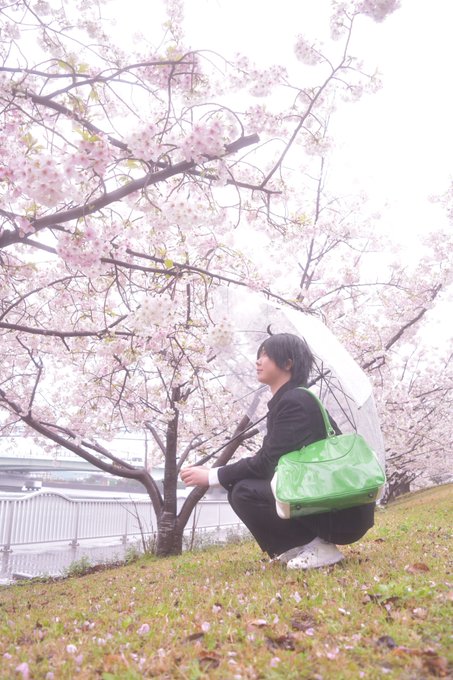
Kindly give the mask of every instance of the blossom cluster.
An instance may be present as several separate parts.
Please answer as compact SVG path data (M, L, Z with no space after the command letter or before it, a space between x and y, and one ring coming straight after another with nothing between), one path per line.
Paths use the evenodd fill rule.
M213 186L225 186L231 178L231 172L227 163L222 159L216 159L209 167L210 173L213 178L211 181Z
M248 128L257 132L265 132L271 135L277 135L285 134L286 130L282 123L282 116L271 113L264 104L257 104L248 108L245 113L245 116L248 123Z
M5 21L3 17L2 30L2 39L5 43L9 40L19 40L21 36L21 32L20 32L18 24L11 22Z
M202 82L202 75L197 54L187 51L188 52L170 50L165 56L153 54L146 58L148 64L140 68L139 74L143 79L160 88L166 90L170 87L179 91L188 92L192 92L198 83Z
M325 156L327 152L331 149L332 144L332 140L327 136L315 135L309 135L307 138L304 146L306 153L313 156L314 155Z
M319 50L315 48L315 46L309 42L307 40L304 36L300 35L297 38L294 48L295 54L298 60L307 65L315 65L321 63L323 60L322 56Z
M74 167L80 167L86 170L91 169L99 175L103 176L109 164L113 161L114 157L111 147L107 140L104 137L96 136L89 140L84 139L79 142L77 152L69 157L66 165L66 169L70 174L74 174Z
M19 117L7 111L3 113L0 129L0 182L5 182L5 192L2 198L7 201L17 199L21 196L33 200L36 204L48 207L53 207L69 196L70 192L65 176L64 167L49 154L38 149L36 141L27 127ZM20 228L25 232L27 227L24 223Z
M138 159L147 160L157 160L163 152L165 147L161 143L159 138L163 132L154 124L150 123L128 134L130 135L126 137L126 142L134 157Z
M184 238L190 237L190 231L191 227L198 227L203 224L207 223L212 224L215 222L219 222L221 218L224 218L224 213L220 211L220 219L217 212L212 211L208 214L206 211L206 202L203 196L199 192L192 190L187 196L175 194L164 204L161 219L164 229L170 225L178 225L184 229ZM168 243L168 233L166 240Z
M173 37L178 44L183 36L183 31L184 13L183 0L165 0L166 12L169 18L169 26Z
M224 352L228 350L233 350L234 340L234 332L232 323L225 316L209 331L207 339L207 345L215 351Z
M20 186L23 193L34 200L38 204L53 207L65 199L68 195L68 188L63 171L59 167L53 158L49 155L42 153L38 155L34 154L29 156L12 158L10 168L10 179Z
M332 39L337 40L343 36L347 32L351 17L358 13L362 14L371 18L377 22L382 22L387 16L395 11L400 5L400 0L341 0L343 1L333 3L333 12L330 19L331 35Z
M169 328L176 321L177 312L174 301L166 293L152 297L148 296L143 299L140 306L133 315L133 326L137 332L144 335L148 334L151 329L156 326L165 328Z
M38 0L34 5L33 9L37 14L42 15L50 15L52 11L52 9L48 1L42 0Z
M272 65L265 69L258 68L249 58L244 55L237 55L233 63L235 68L229 77L229 83L233 89L243 89L248 86L250 94L256 97L263 97L267 95L277 86L287 82L287 71L284 66L277 64Z
M250 71L249 75L251 83L249 93L256 97L262 97L267 95L271 92L275 85L284 81L286 74L286 69L283 67L278 65L274 65L269 68L264 70L258 70L254 69Z
M33 226L30 221L26 218L22 216L18 216L20 217L16 218L16 222L18 226L20 235L23 236L33 233L34 233L35 230Z
M225 151L225 131L222 123L218 118L214 118L207 123L198 123L194 125L191 132L183 141L180 148L186 161L200 161L206 159L206 157L212 157L221 156Z
M357 5L357 10L361 13L368 16L377 22L382 22L387 16L395 11L400 5L400 0L363 0Z
M101 272L101 258L104 253L105 245L104 241L93 230L90 226L83 232L76 232L75 234L65 233L61 235L58 240L57 251L60 256L67 264L75 267L88 274L95 274Z

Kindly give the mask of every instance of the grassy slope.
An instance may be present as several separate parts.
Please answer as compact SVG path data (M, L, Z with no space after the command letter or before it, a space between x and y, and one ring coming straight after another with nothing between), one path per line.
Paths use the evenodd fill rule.
M453 591L447 575L449 518L452 514L452 485L413 494L378 512L376 525L361 542L344 548L349 559L334 567L306 572L287 571L279 565L265 561L255 544L249 542L166 559L144 558L130 565L56 582L20 584L0 590L0 678L27 678L27 663L31 678L79 679L92 678L131 680L146 677L172 678L283 678L287 679L398 678L417 679L449 676L447 665Z

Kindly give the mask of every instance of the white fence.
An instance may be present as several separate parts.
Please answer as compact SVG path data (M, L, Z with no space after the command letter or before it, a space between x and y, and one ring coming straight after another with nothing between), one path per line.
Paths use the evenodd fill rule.
M156 529L156 520L151 502L147 500L119 499L101 499L95 498L73 499L57 493L39 491L25 496L10 498L0 498L0 552L10 552L13 546L21 546L45 543L67 542L74 547L83 539L103 539L119 537L125 544L129 538L152 535ZM243 525L225 498L211 500L203 500L198 503L186 527L186 531L221 528Z

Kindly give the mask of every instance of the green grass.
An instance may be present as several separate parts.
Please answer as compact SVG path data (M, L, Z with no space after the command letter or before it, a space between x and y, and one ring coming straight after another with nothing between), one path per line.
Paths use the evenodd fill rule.
M408 496L377 512L376 525L361 542L343 548L348 559L333 567L305 572L289 571L265 559L252 541L163 559L144 557L128 565L57 581L18 584L0 589L0 678L65 679L137 680L141 678L221 679L282 678L292 680L396 678L418 680L434 677L450 677L452 583L448 583L449 521L452 515L452 488L451 484Z

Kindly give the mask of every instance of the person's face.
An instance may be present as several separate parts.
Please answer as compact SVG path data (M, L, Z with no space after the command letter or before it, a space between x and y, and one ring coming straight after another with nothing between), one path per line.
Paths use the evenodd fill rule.
M291 370L282 369L262 350L256 362L257 378L259 382L269 385L273 389L277 389L291 378Z

